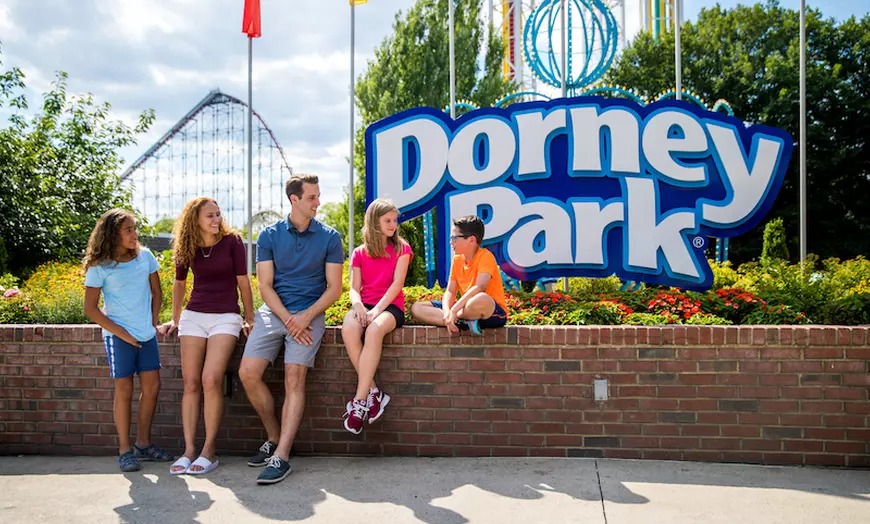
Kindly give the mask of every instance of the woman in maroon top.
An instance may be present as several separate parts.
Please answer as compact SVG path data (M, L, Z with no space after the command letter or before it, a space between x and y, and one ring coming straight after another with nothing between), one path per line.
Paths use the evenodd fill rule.
M223 219L217 201L206 197L199 197L186 204L175 224L173 244L176 275L172 295L172 321L159 326L159 332L166 336L177 329L180 341L184 391L182 401L182 421L186 452L170 468L170 474L204 474L216 468L215 441L223 412L223 393L221 387L228 363L241 330L247 335L253 322L253 299L246 263L246 254L242 238L232 231ZM198 458L195 452L196 430L199 418L201 392L204 396L205 441ZM193 272L194 282L189 301L183 310L188 270ZM240 314L239 295L244 306L244 321Z

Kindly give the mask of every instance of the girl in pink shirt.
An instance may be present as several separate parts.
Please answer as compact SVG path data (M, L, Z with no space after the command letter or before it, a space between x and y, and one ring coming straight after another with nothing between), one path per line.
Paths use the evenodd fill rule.
M353 251L351 258L352 280L350 292L352 307L343 321L342 336L350 359L358 375L358 385L354 399L347 403L344 418L344 428L355 435L360 433L366 420L371 424L380 418L391 397L377 387L374 381L374 376L380 361L384 336L404 324L404 295L402 290L410 262L413 255L410 245L399 235L398 210L389 200L377 199L368 206L364 220L363 232L364 244Z

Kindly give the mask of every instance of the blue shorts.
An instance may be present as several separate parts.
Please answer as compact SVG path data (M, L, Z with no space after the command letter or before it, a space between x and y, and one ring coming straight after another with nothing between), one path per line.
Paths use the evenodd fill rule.
M492 315L485 319L480 319L477 324L483 329L487 329L505 327L507 320L507 315L504 309L496 302L494 311ZM431 300L430 302L435 308L442 309L443 305L443 302L439 300Z
M130 377L143 372L159 370L161 367L159 355L159 349L156 336L149 340L141 343L141 347L137 348L114 335L104 337L105 346L111 377L117 379Z

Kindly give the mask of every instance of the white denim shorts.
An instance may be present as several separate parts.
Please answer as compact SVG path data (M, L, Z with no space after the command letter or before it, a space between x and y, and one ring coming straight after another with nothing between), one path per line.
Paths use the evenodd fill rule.
M238 337L243 326L243 320L240 314L236 313L204 313L192 311L184 309L179 320L178 331L178 336L191 336L203 338L208 338L215 335L225 334Z

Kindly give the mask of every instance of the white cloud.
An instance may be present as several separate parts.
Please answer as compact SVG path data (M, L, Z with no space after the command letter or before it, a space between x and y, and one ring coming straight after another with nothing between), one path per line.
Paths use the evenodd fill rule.
M110 33L130 40L136 43L142 43L151 38L176 34L191 30L196 19L196 7L205 7L194 0L176 0L162 3L151 0L114 0L107 2L98 2L98 9L109 16L108 27Z

